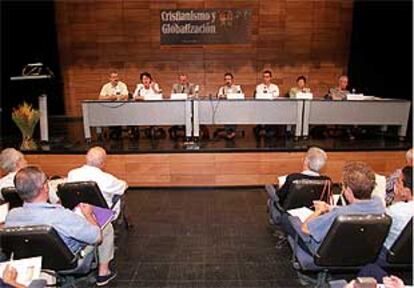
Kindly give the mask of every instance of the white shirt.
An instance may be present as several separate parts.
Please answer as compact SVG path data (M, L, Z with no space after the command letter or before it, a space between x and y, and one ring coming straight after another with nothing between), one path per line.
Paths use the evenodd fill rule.
M220 86L218 93L218 97L225 97L227 94L232 93L243 93L243 92L240 85L231 85L230 87L226 85L221 87Z
M263 83L256 86L256 95L259 94L272 94L273 97L279 97L279 89L277 85L271 83L268 85L266 85Z
M0 192L1 192L2 189L8 187L15 187L14 182L14 178L17 172L11 172L9 173L0 179ZM2 194L0 193L0 200L4 200Z
M389 250L410 220L414 215L414 200L406 202L398 202L389 206L386 210L386 212L392 219L392 221L389 233L383 245Z
M103 171L99 168L87 165L82 166L82 167L71 170L68 174L68 182L81 181L95 181L100 189L109 207L112 207L112 199L114 195L123 195L128 186L126 182L117 178L110 174ZM117 218L120 212L120 201L113 209L116 213L115 217Z
M100 93L100 98L103 99L110 96L115 95L123 96L128 95L128 90L126 84L120 81L119 80L116 86L113 86L110 82L104 85L103 86Z
M145 88L145 86L144 85L140 83L141 84L137 84L137 86L134 92L133 97L134 99L138 97L149 97L160 94L160 89L158 84L156 83L151 84L149 87L150 88Z
M371 198L376 197L380 198L385 208L386 185L386 177L378 174L375 174L375 182L376 184L374 190L372 191Z

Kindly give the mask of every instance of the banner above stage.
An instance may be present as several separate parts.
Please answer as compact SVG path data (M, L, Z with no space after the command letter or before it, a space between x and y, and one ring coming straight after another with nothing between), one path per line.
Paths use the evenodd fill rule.
M160 10L160 39L161 45L189 45L212 44L248 44L250 40L250 29L251 9L176 9L172 10Z

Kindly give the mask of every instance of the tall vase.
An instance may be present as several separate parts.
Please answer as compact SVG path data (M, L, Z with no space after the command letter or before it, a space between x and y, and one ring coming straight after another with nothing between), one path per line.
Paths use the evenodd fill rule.
M20 150L32 150L37 149L37 145L32 136L33 133L26 133L22 132L22 142L20 148Z

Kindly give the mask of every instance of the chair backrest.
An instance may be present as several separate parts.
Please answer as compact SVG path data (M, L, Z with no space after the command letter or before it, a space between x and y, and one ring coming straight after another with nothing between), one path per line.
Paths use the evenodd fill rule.
M2 250L5 254L10 255L13 251L14 258L19 259L31 257L42 256L42 269L48 269L57 271L73 269L77 266L77 258L66 245L57 233L51 226L43 225L38 225L36 226L31 226L9 227L0 230L0 242Z
M14 187L6 187L1 189L1 193L3 197L4 200L9 203L9 209L13 209L14 208L23 206L23 201L18 194L16 188Z
M324 186L328 189L327 185L330 180L316 179L295 179L290 187L285 200L283 203L283 209L286 210L302 207L309 207L313 206L313 200L319 200L328 201L327 197L323 197L327 199L321 199L321 196L324 190ZM330 192L325 194L328 196Z
M391 218L384 213L379 215L342 215L337 217L327 234L314 257L315 264L319 266L332 266L347 267L352 266L356 267L375 262L378 256L389 230L391 222Z
M388 252L386 257L388 263L392 264L401 265L411 265L412 267L413 261L413 228L412 230L413 222L413 217L405 227L392 246Z
M57 194L61 201L62 206L71 210L75 207L80 203L86 203L94 205L100 207L105 208L109 208L106 201L101 192L96 182L92 181L80 181L78 182L69 182L58 185L58 189Z

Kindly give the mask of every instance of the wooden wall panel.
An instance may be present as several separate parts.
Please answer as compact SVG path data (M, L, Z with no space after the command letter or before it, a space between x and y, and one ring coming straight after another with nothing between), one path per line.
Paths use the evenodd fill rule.
M261 70L266 67L273 70L276 82L284 95L295 83L295 79L302 74L308 77L310 87L316 96L323 96L329 87L335 84L338 75L346 72L352 26L352 17L353 5L352 1L327 0L255 0L243 1L202 0L192 1L170 0L130 0L96 1L73 0L55 2L56 17L61 66L64 83L65 105L66 114L72 116L81 116L80 101L86 99L97 99L101 86L107 81L107 72L116 68L132 93L137 82L139 73L146 70L152 73L167 95L179 72L186 72L190 74L190 80L201 86L201 95L215 95L223 80L223 73L229 71L235 74L236 82L242 85L246 95L250 97L253 93L255 85L261 81ZM159 17L159 10L169 8L248 8L252 10L251 40L248 45L219 45L168 47L160 46Z
M145 187L204 186L231 186L262 185L275 182L277 176L295 172L301 171L304 153L298 152L283 152L253 153L193 153L171 154L133 154L109 155L106 164L105 169L128 182L130 186ZM340 181L342 167L349 161L362 161L368 163L379 174L388 175L398 168L402 167L405 162L405 152L401 151L383 152L329 152L327 165L323 172L331 177L336 181ZM29 163L40 165L48 175L66 175L68 171L83 164L84 160L84 155L26 155Z

